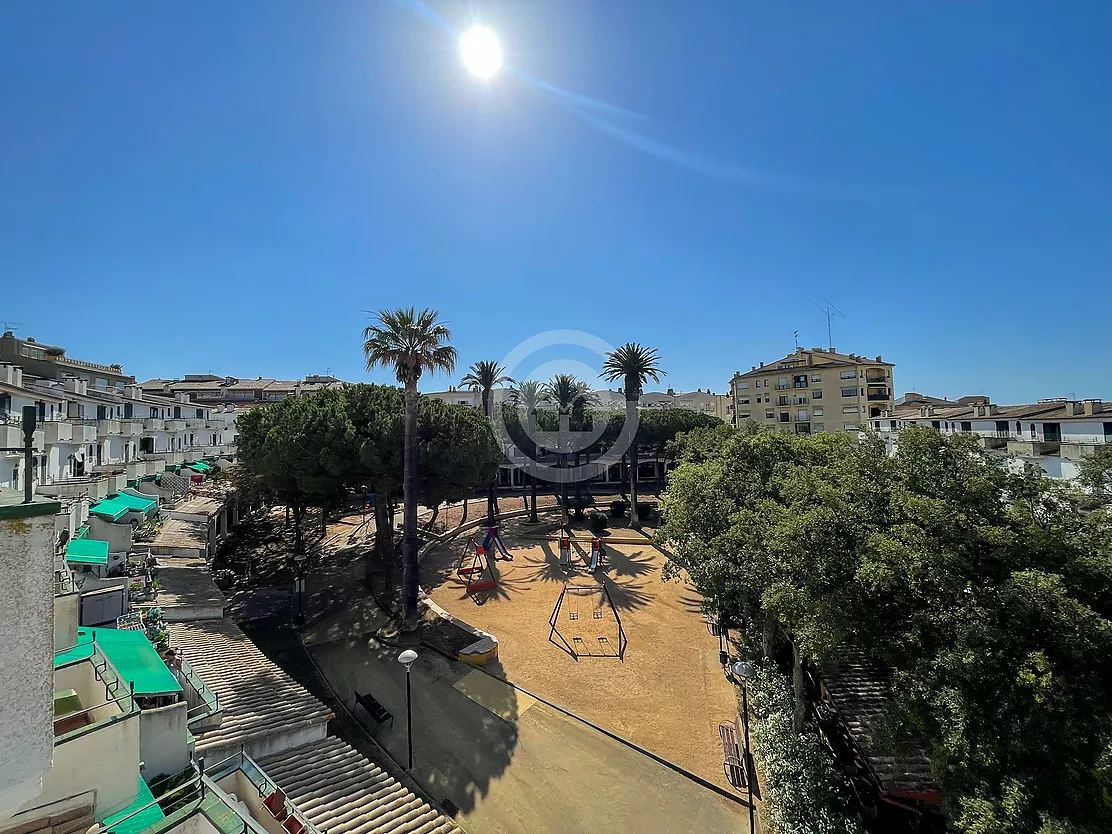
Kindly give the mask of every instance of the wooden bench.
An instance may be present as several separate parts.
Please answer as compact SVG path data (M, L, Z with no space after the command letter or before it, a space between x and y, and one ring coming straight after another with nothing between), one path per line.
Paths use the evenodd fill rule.
M744 753L737 742L740 734L736 721L729 724L720 724L719 733L723 748L724 764L724 772L729 783L736 788L743 788L746 784Z
M392 724L393 715L369 693L360 693L356 692L355 698L357 706L362 706L366 711L379 725L389 720Z

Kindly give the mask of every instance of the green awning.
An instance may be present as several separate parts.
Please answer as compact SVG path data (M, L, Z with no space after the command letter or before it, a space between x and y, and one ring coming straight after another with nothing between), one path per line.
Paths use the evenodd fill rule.
M117 501L127 506L132 510L139 511L148 516L157 510L157 501L147 498L142 498L126 493L116 493L109 496L107 500Z
M119 520L133 509L126 504L112 499L105 499L90 507L89 512L107 519L114 522Z
M102 820L101 824L107 830L108 834L136 834L161 822L165 816L159 805L155 803L154 798L149 788L143 779L138 777L138 793L134 802L125 809Z
M198 462L186 463L185 466L198 472L205 473L211 471L212 467L208 464L201 461L196 461Z
M144 631L83 627L78 629L77 646L54 657L55 668L92 656L94 637L97 649L104 655L125 685L135 683L135 695L146 696L182 692L181 686L148 639Z
M68 542L66 552L66 561L82 564L90 564L107 565L109 550L109 542L92 539L76 538Z

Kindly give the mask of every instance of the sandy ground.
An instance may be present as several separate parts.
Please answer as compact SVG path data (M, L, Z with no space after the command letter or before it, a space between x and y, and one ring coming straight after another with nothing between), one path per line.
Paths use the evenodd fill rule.
M526 538L555 532L552 522L531 526L511 521L502 533L514 559L493 563L499 579L496 589L470 596L455 573L464 545L454 541L430 553L422 563L422 584L436 603L471 624L494 634L500 639L499 666L491 669L526 690L627 739L704 778L728 788L722 768L718 723L733 721L737 714L734 693L718 662L718 640L709 633L700 608L701 598L692 587L681 581L664 581L660 573L667 557L651 545L608 545L608 565L594 577L585 570L588 554L581 546L573 545L573 569L566 574L559 564L557 543ZM605 604L602 620L593 617L600 581L606 585L627 637L621 660L612 646L617 634ZM577 606L583 626L570 619L573 602L567 596L558 621L561 635L553 637L549 621L567 578L573 588L584 588ZM560 637L580 636L588 646L605 634L610 648L576 660L563 646Z

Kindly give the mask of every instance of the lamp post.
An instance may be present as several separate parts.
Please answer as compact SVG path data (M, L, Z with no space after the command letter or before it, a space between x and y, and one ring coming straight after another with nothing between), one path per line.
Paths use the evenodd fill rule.
M406 699L407 721L408 765L408 770L412 770L413 766L412 708L411 701L411 666L417 660L418 655L413 649L405 649L398 657L398 661L404 665L406 672Z
M297 576L295 580L297 595L296 614L295 612L294 622L296 626L300 626L304 625L305 619L303 608L303 591L305 580L305 575L304 564L306 560L306 556L302 553L298 553L293 557L297 567Z
M750 834L755 834L755 811L753 801L753 795L752 782L755 777L755 769L752 765L752 759L750 749L749 725L747 695L747 683L755 677L755 669L749 661L739 660L732 665L733 674L742 682L742 710L744 741L745 770L750 827Z
M28 504L33 502L33 437L37 421L37 408L33 405L23 407L21 427L24 435L24 446L18 447L0 448L0 452L24 452L24 499L23 503Z

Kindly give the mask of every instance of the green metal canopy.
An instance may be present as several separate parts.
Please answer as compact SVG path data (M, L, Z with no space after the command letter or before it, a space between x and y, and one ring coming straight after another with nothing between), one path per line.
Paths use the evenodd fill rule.
M198 462L186 463L185 466L199 472L204 473L211 471L212 467L208 464L201 461L196 461Z
M73 563L107 565L109 552L109 542L92 539L76 538L68 542L66 552L66 560Z
M134 683L135 695L146 696L181 692L182 688L143 631L83 627L78 629L77 646L55 655L55 668L93 656L94 645L106 658L126 686Z
M133 509L125 503L112 499L105 499L90 507L89 512L107 519L114 522L119 520Z
M125 505L131 510L141 511L147 516L151 515L157 508L157 502L152 499L141 498L127 493L116 493L109 496L107 500L117 501Z

